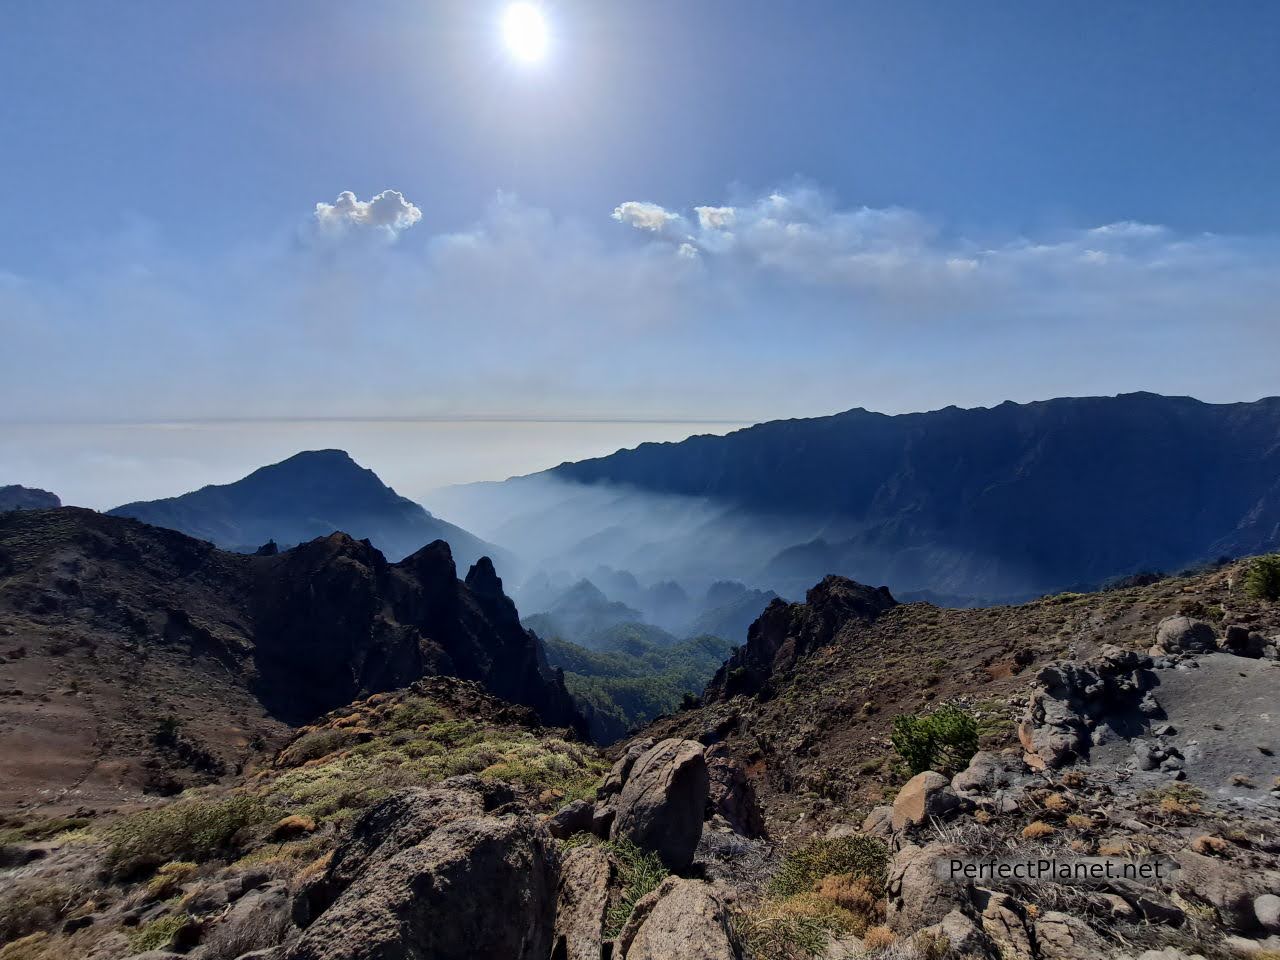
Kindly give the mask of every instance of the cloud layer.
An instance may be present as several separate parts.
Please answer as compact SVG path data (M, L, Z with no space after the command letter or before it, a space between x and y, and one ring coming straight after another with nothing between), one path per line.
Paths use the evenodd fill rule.
M501 195L466 229L432 234L416 228L424 213L396 190L362 201L349 192L316 207L312 229L400 242L297 243L294 231L212 257L186 257L153 238L97 258L93 270L53 281L0 273L0 332L12 361L0 371L0 407L12 417L127 418L515 413L524 416L763 418L815 414L860 405L889 411L1140 389L1236 400L1276 392L1273 357L1280 352L1280 246L1275 238L1188 235L1164 226L1126 221L1024 235L974 237L908 209L843 205L813 188L793 187L682 209L632 200L580 221Z

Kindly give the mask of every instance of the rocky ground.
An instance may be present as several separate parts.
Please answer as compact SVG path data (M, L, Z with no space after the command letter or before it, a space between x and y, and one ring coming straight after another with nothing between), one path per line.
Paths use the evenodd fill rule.
M295 960L509 958L536 960L789 960L850 957L1205 960L1275 956L1280 947L1280 791L1276 733L1280 608L1244 597L1238 564L1190 577L994 610L943 610L828 577L803 604L772 606L696 708L665 718L605 757L464 680L433 678L358 701L299 729L271 761L251 761L239 778L113 815L67 819L29 813L12 816L0 837L0 959ZM913 772L890 740L895 716L930 713L944 704L980 721L976 755L937 753L937 768ZM1162 875L1073 881L953 874L952 860L979 865L992 859L1158 865Z

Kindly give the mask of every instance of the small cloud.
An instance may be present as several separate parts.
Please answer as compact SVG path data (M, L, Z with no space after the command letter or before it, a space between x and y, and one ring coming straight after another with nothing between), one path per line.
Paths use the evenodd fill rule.
M694 208L697 215L700 227L704 230L716 230L727 229L733 226L736 218L736 209L732 207L699 206Z
M696 260L700 255L697 247L693 244L687 241L680 244L677 250L677 255L683 259Z
M627 201L615 208L612 215L613 219L639 229L657 233L682 220L680 214L669 211L655 203L636 201Z
M322 228L330 230L343 230L353 227L366 227L380 230L393 236L419 222L422 218L422 211L398 191L385 190L366 201L360 201L352 191L341 192L334 203L317 203L315 207L315 219Z

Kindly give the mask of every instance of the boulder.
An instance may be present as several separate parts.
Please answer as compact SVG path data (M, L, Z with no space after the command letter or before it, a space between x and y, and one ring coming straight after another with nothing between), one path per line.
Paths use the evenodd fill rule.
M904 845L895 856L889 867L886 885L886 924L898 934L909 934L924 927L941 923L952 910L962 909L968 904L972 887L968 881L939 875L940 861L964 857L964 850L958 846L934 842L923 847L911 844Z
M557 839L566 839L575 834L591 831L595 812L595 804L584 800L576 800L567 804L547 819L546 826L549 833Z
M1263 634L1250 630L1246 625L1234 624L1226 627L1221 645L1222 650L1235 655L1256 659L1263 657L1267 644L1267 639Z
M1280 896L1272 894L1264 894L1254 898L1253 907L1256 919L1265 931L1271 934L1280 934Z
M691 866L702 831L703 819L709 793L709 780L702 744L689 740L670 739L659 742L639 757L630 771L617 802L617 811L610 837L629 841L644 849L656 852L667 868L677 872Z
M640 900L617 941L620 960L739 960L730 929L728 911L720 898L714 895L709 885L699 881L668 877L658 888Z
M597 791L598 798L603 799L621 792L633 766L642 755L654 746L655 742L652 738L645 737L630 743L608 773Z
M721 744L707 751L707 764L709 784L708 820L710 816L719 815L739 834L752 838L763 837L767 835L764 819L753 787L742 764L729 756Z
M933 818L945 819L957 813L961 807L961 800L953 791L947 778L935 771L925 771L915 776L901 789L892 807L892 827L895 832L926 824Z
M294 920L303 927L326 909L372 865L382 863L426 839L440 826L457 818L480 816L484 809L483 797L471 791L433 788L405 790L395 794L368 810L357 819L348 837L337 847L326 871L299 891L294 904Z
M893 833L893 806L884 805L875 807L869 812L862 825L862 832L882 839L889 839Z
M1164 618L1159 624L1155 643L1151 650L1152 655L1180 654L1209 652L1216 649L1217 639L1213 626L1205 621L1181 615Z
M599 960L605 935L607 915L610 899L610 888L617 876L616 864L605 850L595 846L579 846L568 851L563 860L559 875L552 956L562 960Z
M1037 956L1033 948L1034 939L1033 922L1022 902L1005 893L987 890L977 890L975 899L983 931L995 943L1000 957L1032 958Z
M508 960L544 960L550 953L553 933L556 881L552 841L533 818L510 816L458 818L437 828L426 839L368 867L331 907L316 919L286 955L287 960L420 960L463 960L488 956Z
M958 909L953 909L938 923L922 929L919 934L932 940L947 951L946 956L969 957L984 957L994 955L995 947L991 940L966 913Z

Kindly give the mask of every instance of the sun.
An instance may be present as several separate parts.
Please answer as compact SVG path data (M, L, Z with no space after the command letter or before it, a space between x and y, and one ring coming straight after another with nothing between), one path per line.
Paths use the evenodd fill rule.
M548 33L546 20L540 7L532 2L516 2L506 8L502 22L503 37L511 55L522 62L531 63L539 61L545 56L548 43Z

